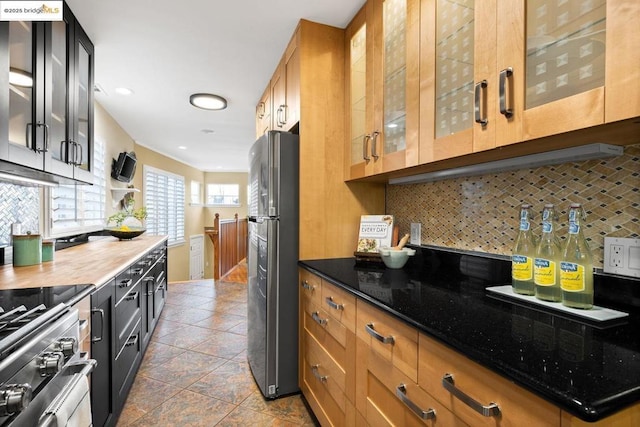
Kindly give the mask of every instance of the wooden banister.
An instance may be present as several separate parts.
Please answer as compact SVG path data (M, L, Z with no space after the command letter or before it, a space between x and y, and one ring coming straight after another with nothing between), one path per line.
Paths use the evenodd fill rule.
M243 260L246 256L247 250L247 238L248 226L246 218L239 219L237 212L232 219L220 219L219 213L215 213L214 222L213 227L205 227L205 233L211 238L213 245L213 251L214 279L220 279Z

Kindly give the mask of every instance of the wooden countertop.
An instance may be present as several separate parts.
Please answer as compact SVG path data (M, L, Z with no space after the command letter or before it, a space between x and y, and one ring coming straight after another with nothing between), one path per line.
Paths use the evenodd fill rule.
M90 242L55 252L53 261L31 266L15 267L11 265L0 266L0 289L9 289L65 285L92 284L98 287L106 283L124 269L166 239L166 236L143 235L130 240L119 240L113 237L106 237Z

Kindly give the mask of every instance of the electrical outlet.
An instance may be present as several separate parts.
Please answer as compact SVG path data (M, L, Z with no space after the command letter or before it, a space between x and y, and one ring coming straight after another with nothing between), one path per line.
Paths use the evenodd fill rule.
M624 245L610 245L610 254L609 265L613 267L624 267Z
M604 242L604 259L603 272L635 277L640 277L640 239L628 238L615 238L605 237Z

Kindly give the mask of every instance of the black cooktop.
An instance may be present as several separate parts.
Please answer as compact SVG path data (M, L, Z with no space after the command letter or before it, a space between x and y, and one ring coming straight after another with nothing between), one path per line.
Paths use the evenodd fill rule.
M18 342L26 338L42 325L66 311L66 307L71 306L91 292L93 285L79 285L44 287L0 290L0 358L7 354Z

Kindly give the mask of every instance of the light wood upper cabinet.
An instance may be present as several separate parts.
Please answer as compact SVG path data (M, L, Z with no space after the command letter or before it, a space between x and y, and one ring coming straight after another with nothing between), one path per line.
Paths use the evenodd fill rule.
M640 32L626 17L640 15L640 4L632 0L596 0L588 2L567 2L551 0L488 0L483 2L442 0L421 0L421 84L420 163L425 163L636 117L640 114L640 65L637 54L640 48Z
M298 33L296 32L289 44L271 80L272 112L272 129L287 131L300 120L300 67L299 54L296 48L297 44L297 37Z
M348 131L346 178L352 179L399 169L418 164L419 98L419 0L369 0L347 28L346 37L347 127Z
M257 105L256 106L256 138L258 138L271 129L271 113L272 109L271 98L271 87L269 83L266 88Z
M299 52L297 48L299 33L295 32L287 47L268 85L256 106L256 134L258 138L269 130L289 131L300 119L300 65Z

